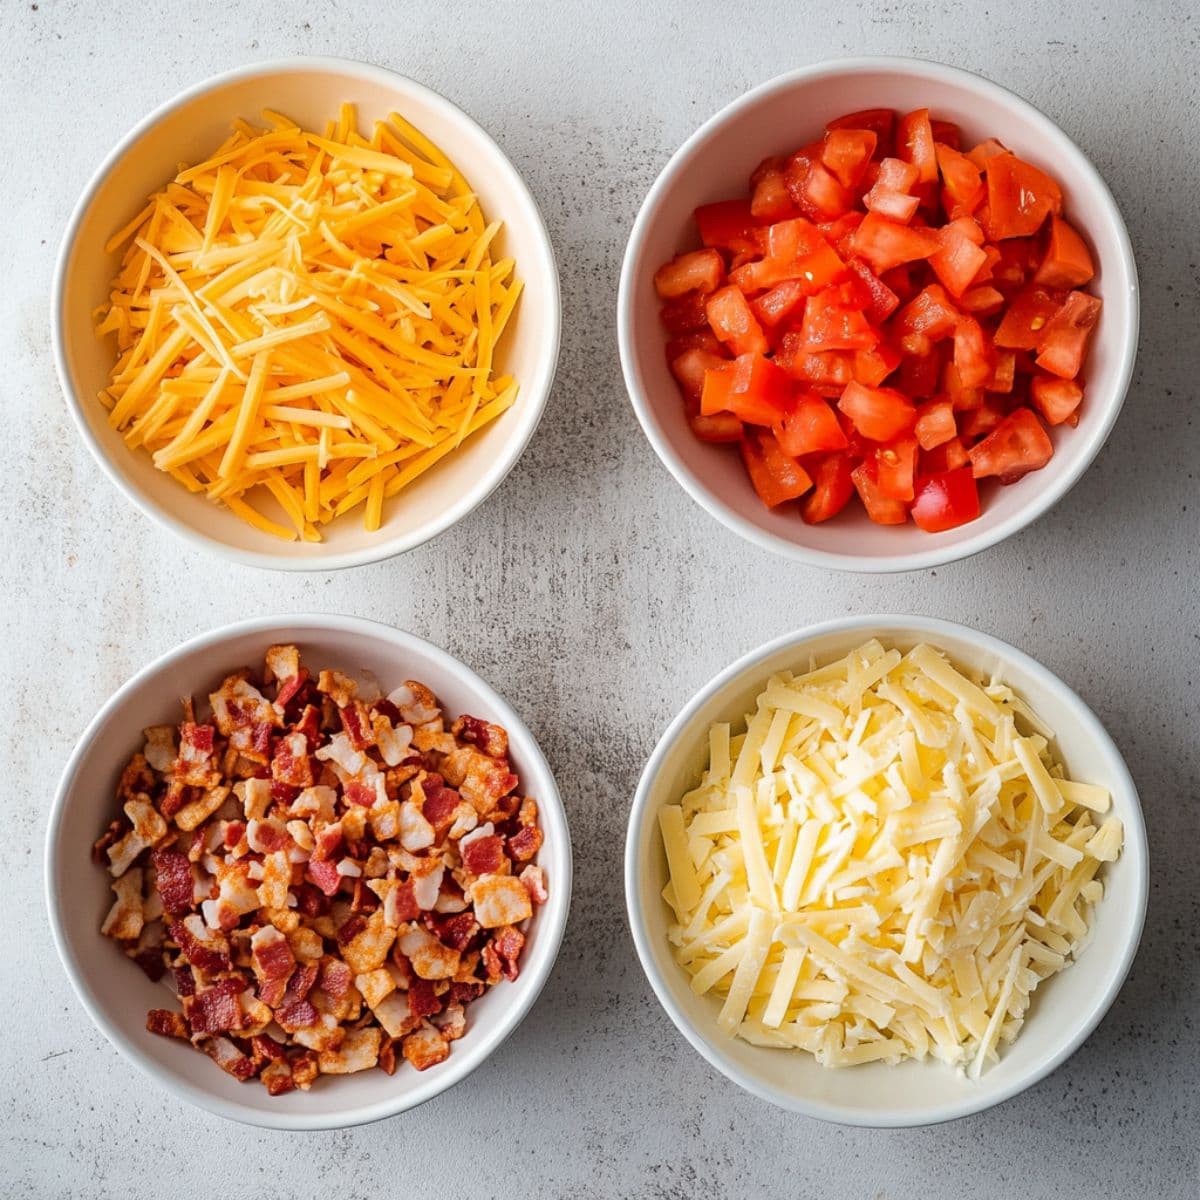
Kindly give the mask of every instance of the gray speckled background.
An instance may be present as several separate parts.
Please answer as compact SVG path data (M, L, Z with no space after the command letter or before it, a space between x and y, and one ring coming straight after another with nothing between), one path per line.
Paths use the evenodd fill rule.
M12 916L0 923L0 1193L10 1197L144 1194L207 1195L270 1195L283 1179L296 1197L381 1195L922 1197L1195 1196L1200 1192L1200 1031L1197 1027L1197 513L1197 262L1197 7L1182 0L1043 2L681 4L501 5L334 0L205 4L0 0L0 207L5 235L0 308L0 404L11 452L0 497L3 591L0 672L9 684L1 871ZM344 610L392 622L437 641L478 669L524 713L556 769L573 826L578 881L567 939L551 982L521 1030L470 1081L400 1119L337 1133L286 1135L243 1128L180 1105L153 1088L105 1042L75 1001L49 942L40 888L44 818L62 761L93 711L135 668L193 633L244 615L286 609ZM1109 181L1130 224L1144 290L1142 346L1133 391L1112 439L1080 486L1041 524L975 560L915 576L869 578L826 574L766 557L706 517L663 471L637 428L620 380L612 318L620 256L637 206L666 158L700 121L751 85L798 64L859 52L917 53L983 72L1030 98L1077 139ZM817 618L870 611L915 611L963 620L1019 644L1073 684L1111 728L1141 788L1150 833L1154 883L1145 940L1130 980L1102 1027L1070 1062L1032 1091L990 1113L923 1132L869 1132L827 1126L771 1109L718 1077L677 1035L641 976L624 921L619 869L625 818L641 764L666 720L721 666L765 639ZM563 362L542 428L512 475L483 508L434 543L399 560L336 575L284 576L239 568L193 551L140 517L101 476L71 427L51 365L48 329L51 264L70 206L99 158L143 114L184 85L241 62L312 51L372 60L412 75L457 100L495 135L535 190L560 256L565 307Z

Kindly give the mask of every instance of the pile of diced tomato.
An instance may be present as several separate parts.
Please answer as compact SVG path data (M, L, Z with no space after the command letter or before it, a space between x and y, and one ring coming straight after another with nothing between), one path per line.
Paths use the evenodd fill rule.
M979 516L978 480L992 476L1007 484L1048 463L1054 448L1045 426L1076 425L1083 394L1080 373L1102 301L1082 289L1095 275L1085 239L1063 216L1063 193L1057 181L992 138L964 152L958 127L921 109L900 117L891 110L873 108L832 121L821 137L787 157L764 160L751 176L749 196L700 206L694 216L703 248L678 255L655 273L670 366L683 394L693 432L704 441L737 443L757 493L769 508L800 500L800 513L810 524L834 517L857 494L871 520L883 524L913 522L930 533L953 528Z

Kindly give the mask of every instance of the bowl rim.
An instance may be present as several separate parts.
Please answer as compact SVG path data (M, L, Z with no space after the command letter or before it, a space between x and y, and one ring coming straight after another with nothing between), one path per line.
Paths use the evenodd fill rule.
M248 566L294 572L337 570L384 560L420 547L470 514L500 486L521 457L537 429L551 395L561 352L562 330L561 286L556 255L541 210L527 182L492 135L453 101L407 75L373 64L335 56L298 55L252 62L199 80L158 105L115 144L88 178L65 226L54 266L51 295L51 329L53 353L59 383L77 431L106 476L135 507L154 522L202 550ZM69 266L79 229L99 189L117 165L154 126L183 106L206 94L245 80L287 72L300 73L307 71L340 73L389 87L401 94L414 95L493 147L515 190L527 202L533 219L529 226L537 246L539 272L547 274L546 302L549 320L540 338L546 360L536 370L546 378L541 389L521 392L531 402L523 428L516 429L497 457L494 479L454 500L436 519L403 536L381 537L359 550L323 552L324 542L315 546L312 555L290 557L268 549L246 549L225 543L205 533L200 526L178 519L128 481L92 431L84 412L85 401L74 388L66 349L64 308Z
M627 917L639 962L658 1000L678 1030L712 1067L741 1088L779 1107L831 1123L872 1128L906 1128L933 1125L975 1114L1005 1101L1036 1084L1064 1063L1089 1037L1106 1014L1124 984L1140 944L1148 902L1149 868L1148 843L1139 795L1122 754L1095 713L1058 675L1029 655L998 638L958 623L929 617L891 613L836 618L809 625L778 636L739 657L699 689L666 728L642 770L630 813L625 846L624 877ZM855 1108L796 1096L784 1098L725 1057L716 1038L700 1031L680 1009L655 961L644 913L656 897L642 893L638 844L649 814L652 793L666 756L711 697L732 681L747 675L762 662L785 648L802 649L805 643L824 635L856 632L886 638L890 628L916 631L937 644L939 638L955 638L967 641L1033 675L1075 713L1091 738L1111 752L1119 768L1111 788L1131 800L1121 857L1133 865L1138 912L1131 937L1122 948L1108 987L1095 997L1085 1020L1048 1058L1008 1084L987 1089L985 1075L976 1092L957 1102L930 1104L906 1113Z
M49 811L43 853L44 897L54 946L75 994L95 1026L128 1061L172 1095L226 1119L264 1128L297 1131L333 1129L366 1124L411 1110L458 1084L486 1061L520 1025L536 1003L557 962L569 914L572 889L573 859L567 814L552 771L534 735L510 704L470 667L440 647L405 630L364 618L312 612L258 617L229 623L184 641L140 668L98 709L78 739L63 770ZM142 1046L110 1023L90 984L88 974L72 951L60 917L65 892L56 859L70 794L82 760L99 731L148 680L197 650L218 649L227 641L245 635L265 635L283 629L347 633L426 654L448 673L463 680L500 715L507 729L525 739L536 770L549 784L537 794L540 808L552 811L564 832L551 897L537 915L539 941L545 940L546 950L540 966L528 976L533 986L501 1008L496 1021L484 1034L475 1060L465 1060L455 1068L454 1056L412 1093L397 1093L393 1099L354 1106L334 1114L283 1113L256 1109L217 1095L195 1080L169 1077Z
M642 430L664 466L698 505L729 529L762 549L813 566L858 573L891 573L927 569L974 556L1012 536L1041 518L1071 490L1095 459L1109 437L1123 406L1134 371L1140 325L1140 288L1131 241L1124 219L1109 187L1086 154L1060 126L1030 101L979 73L916 57L877 55L826 60L773 77L731 101L702 123L669 158L643 201L633 224L622 263L617 302L618 347L626 390ZM717 129L756 104L800 84L869 70L883 69L923 76L981 94L1005 106L1023 110L1046 138L1049 146L1067 159L1077 185L1093 192L1104 210L1117 246L1117 264L1127 279L1133 318L1123 330L1123 351L1115 375L1114 401L1086 435L1091 439L1072 469L1057 477L1010 517L951 546L928 534L930 548L900 554L866 557L797 544L736 513L690 470L673 448L658 421L638 367L635 346L640 335L633 318L634 296L639 280L634 277L655 212L686 164Z

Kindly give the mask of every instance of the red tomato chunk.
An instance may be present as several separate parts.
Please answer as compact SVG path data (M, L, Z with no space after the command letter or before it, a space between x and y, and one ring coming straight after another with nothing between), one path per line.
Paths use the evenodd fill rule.
M960 128L922 108L906 114L868 108L831 121L817 139L757 166L743 195L702 205L694 213L701 248L685 250L660 267L653 278L668 336L667 361L681 392L689 426L702 442L736 444L762 503L815 524L835 518L857 496L871 520L939 533L976 519L982 508L977 479L1012 483L1048 463L1055 446L1047 429L1077 425L1086 398L1081 378L1102 302L1086 290L1097 271L1085 234L1066 217L1060 182L998 141L965 142Z

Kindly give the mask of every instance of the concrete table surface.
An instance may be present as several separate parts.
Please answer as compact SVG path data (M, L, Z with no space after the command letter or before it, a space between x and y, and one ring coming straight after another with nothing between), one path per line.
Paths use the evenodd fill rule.
M908 1197L1195 1196L1200 1192L1197 833L1197 548L1196 299L1200 252L1196 127L1200 10L1182 1L884 3L490 5L337 0L226 5L5 0L0 5L0 208L5 236L0 308L0 404L10 451L0 501L4 542L0 674L8 683L1 874L10 916L0 923L0 1192L6 1196L340 1196L390 1195ZM290 1136L245 1128L185 1107L150 1085L93 1027L71 992L49 940L40 886L45 816L63 760L95 708L141 664L195 633L241 616L285 610L342 610L391 622L434 640L475 667L524 713L556 770L572 823L577 874L570 928L552 980L519 1032L467 1082L395 1121L339 1132ZM829 1126L778 1111L727 1084L684 1043L654 999L635 958L622 910L622 833L640 766L667 720L720 667L767 638L822 617L875 611L916 612L965 621L1020 645L1072 683L1112 730L1142 790L1154 877L1146 937L1129 981L1104 1023L1076 1056L1035 1089L989 1113L926 1131L876 1132ZM706 517L661 468L633 419L618 369L613 316L619 265L630 224L658 169L702 120L750 86L797 65L857 53L917 54L982 72L1022 94L1058 120L1107 177L1131 227L1144 293L1139 369L1121 421L1094 467L1055 511L1030 530L972 561L897 578L826 574L762 554ZM240 568L189 548L140 516L101 475L70 424L50 360L49 296L53 257L71 206L97 162L140 116L185 85L242 62L311 52L371 60L411 75L455 99L490 130L526 177L542 207L561 262L566 325L558 382L537 436L503 487L456 529L403 559L333 575L285 575Z

